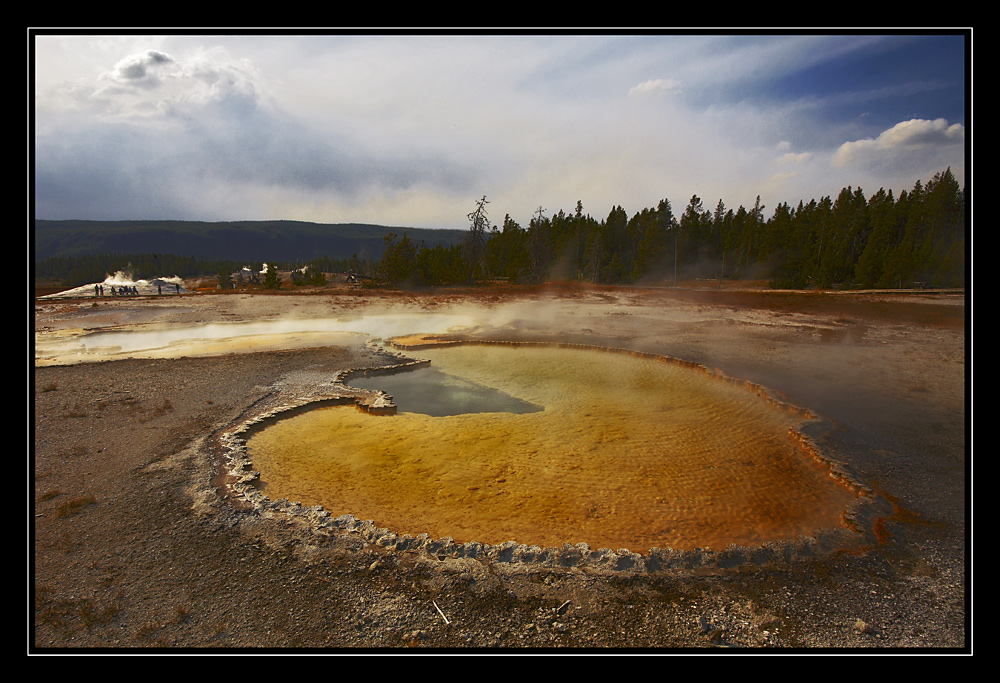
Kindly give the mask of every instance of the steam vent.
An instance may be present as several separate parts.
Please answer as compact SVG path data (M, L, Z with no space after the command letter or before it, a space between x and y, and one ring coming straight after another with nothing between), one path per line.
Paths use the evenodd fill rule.
M774 397L767 390L697 365L658 355L574 345L489 342L443 343L417 336L394 340L401 349L426 361L397 374L356 374L345 379L347 393L382 389L392 396L392 410L359 410L353 405L327 405L269 421L246 438L246 455L255 473L254 488L268 500L286 500L324 511L330 518L365 520L394 534L494 546L512 542L528 547L556 548L571 544L643 554L656 549L686 550L752 546L789 540L849 525L849 511L862 493L800 430L813 416Z

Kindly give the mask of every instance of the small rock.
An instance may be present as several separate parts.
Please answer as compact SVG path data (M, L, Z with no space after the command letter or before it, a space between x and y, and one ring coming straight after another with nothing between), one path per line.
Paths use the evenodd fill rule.
M855 630L861 633L867 634L871 634L875 632L874 627L867 623L863 620L859 618L856 621L854 625Z

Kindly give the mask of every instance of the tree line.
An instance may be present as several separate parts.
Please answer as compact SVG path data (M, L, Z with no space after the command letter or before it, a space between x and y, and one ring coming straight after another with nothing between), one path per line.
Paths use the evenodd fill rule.
M425 247L404 236L388 235L378 274L389 284L435 285L500 279L520 283L538 283L550 280L577 280L608 284L675 284L680 280L766 279L775 288L893 288L919 286L958 287L965 286L965 195L949 168L896 197L891 190L880 189L867 198L861 188L846 187L836 196L791 205L782 202L767 217L759 196L752 208L728 209L721 200L711 210L695 195L678 216L667 198L629 217L621 206L614 206L602 221L585 214L579 200L573 213L560 211L549 217L540 206L524 229L507 214L502 224L484 228L486 198L481 199L469 217L471 225L465 245Z
M397 286L434 286L488 282L534 284L555 280L576 280L604 284L671 284L690 279L713 280L765 279L776 288L840 288L965 287L965 194L949 168L897 196L882 188L867 198L861 188L846 187L836 196L799 202L795 207L783 202L767 215L759 197L752 207L727 208L721 199L711 210L695 195L678 216L667 198L628 217L624 207L614 206L602 220L585 213L579 200L572 214L561 210L550 216L540 206L524 228L507 214L500 226L490 223L485 195L468 215L469 228L463 242L428 246L405 233L385 235L382 257L338 259L322 256L307 262L277 262L275 268L295 272L291 285L313 285L325 283L322 273L350 273L369 282ZM247 265L258 271L261 265L151 253L52 257L36 263L36 276L58 278L72 286L103 280L107 274L128 269L136 279L167 275L194 277L217 272L222 277Z

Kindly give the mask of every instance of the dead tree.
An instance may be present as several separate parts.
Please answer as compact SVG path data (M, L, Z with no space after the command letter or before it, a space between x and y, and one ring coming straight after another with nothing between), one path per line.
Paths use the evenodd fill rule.
M487 202L485 195L477 201L476 210L467 215L470 221L470 229L464 244L464 254L469 266L469 282L473 281L478 267L480 272L485 253L486 235L490 228L490 225L485 206Z

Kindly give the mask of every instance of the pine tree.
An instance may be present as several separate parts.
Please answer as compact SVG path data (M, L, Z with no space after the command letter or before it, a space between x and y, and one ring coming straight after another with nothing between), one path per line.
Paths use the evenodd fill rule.
M547 278L553 255L553 242L551 232L551 221L544 216L544 209L539 205L529 223L528 234L528 249L531 262L531 279L535 282L542 282Z
M887 192L881 187L869 200L868 207L870 230L867 242L855 265L855 279L861 287L873 288L882 278L886 260L895 244L895 238L898 233L896 205L891 191Z
M264 287L267 289L277 289L281 287L282 282L278 274L276 265L272 263L273 264L263 264L266 269L264 280Z

